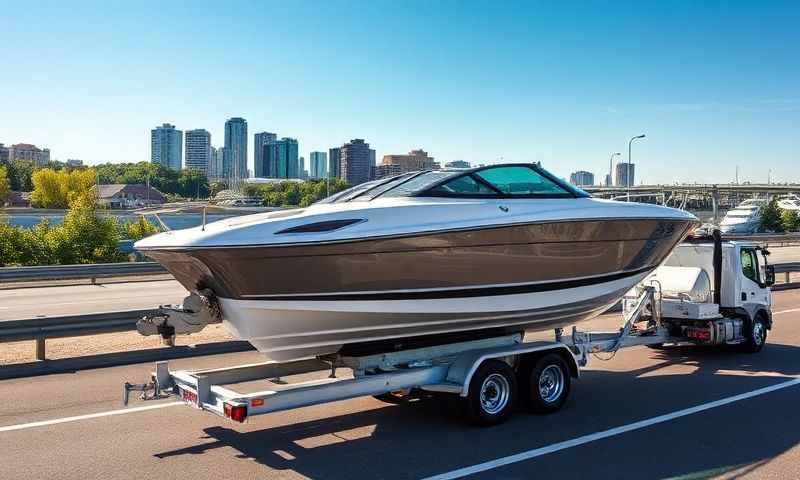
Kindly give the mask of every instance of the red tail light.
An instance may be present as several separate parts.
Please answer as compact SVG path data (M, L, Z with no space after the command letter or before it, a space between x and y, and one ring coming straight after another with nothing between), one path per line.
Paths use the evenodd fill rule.
M225 417L238 422L244 422L247 416L247 405L233 405L228 403L224 403L223 408Z

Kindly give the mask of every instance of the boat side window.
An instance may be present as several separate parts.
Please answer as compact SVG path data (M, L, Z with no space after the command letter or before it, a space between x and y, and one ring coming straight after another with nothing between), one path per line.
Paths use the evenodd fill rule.
M573 196L569 191L533 169L526 166L502 166L478 171L473 173L494 187L505 195L536 196L540 195L547 196Z
M756 256L756 252L752 249L743 248L740 253L740 257L742 269L744 276L756 283L759 283L758 266L758 262Z

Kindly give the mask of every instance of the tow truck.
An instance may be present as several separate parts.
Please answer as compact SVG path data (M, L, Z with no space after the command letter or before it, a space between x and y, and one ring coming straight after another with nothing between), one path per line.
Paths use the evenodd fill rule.
M710 236L686 239L664 263L624 297L620 329L608 332L583 332L573 326L569 334L557 328L551 341L525 341L523 334L493 335L355 356L335 355L284 362L269 361L232 367L189 371L171 371L167 362L158 362L148 381L140 384L124 383L124 401L127 406L131 392L141 392L139 399L148 400L174 395L190 406L240 423L257 415L370 395L387 402L398 403L424 395L459 396L471 423L487 426L501 423L509 417L519 401L538 414L555 412L568 400L572 379L577 379L593 354L616 351L640 345L666 349L671 345L711 345L748 353L760 352L772 327L770 286L774 283L774 269L768 262L769 251L752 242L723 240L718 230ZM244 384L256 386L255 391L242 391ZM323 373L321 378L307 379L308 374Z

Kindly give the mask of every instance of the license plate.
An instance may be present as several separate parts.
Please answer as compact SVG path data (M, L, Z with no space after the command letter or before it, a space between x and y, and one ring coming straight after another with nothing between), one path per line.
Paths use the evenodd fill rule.
M180 395L182 400L189 405L196 407L198 406L198 400L197 393L193 392L194 391L184 389L180 389Z

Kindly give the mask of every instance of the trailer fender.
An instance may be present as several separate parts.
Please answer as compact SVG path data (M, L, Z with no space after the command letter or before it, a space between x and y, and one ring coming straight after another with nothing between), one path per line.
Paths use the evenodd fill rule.
M469 385L473 376L481 364L486 360L507 357L515 357L526 354L540 352L555 352L561 354L567 362L574 377L578 377L580 370L574 356L567 346L563 344L543 341L518 344L471 351L460 354L448 369L446 381L451 384L461 385L460 397L466 397L469 392Z

